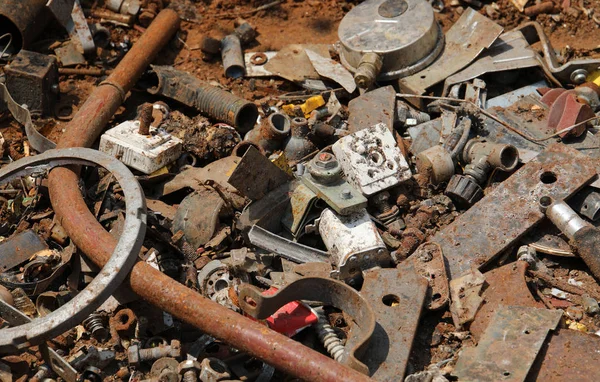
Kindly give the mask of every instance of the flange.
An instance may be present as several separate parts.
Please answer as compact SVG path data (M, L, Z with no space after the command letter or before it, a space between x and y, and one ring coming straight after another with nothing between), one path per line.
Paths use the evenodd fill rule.
M386 81L414 74L431 64L443 50L444 38L441 28L435 19L432 7L426 0L368 0L354 7L342 20L338 29L338 36L340 40L340 55L342 63L347 69L354 73L358 68L365 53L377 53L384 61L377 80Z

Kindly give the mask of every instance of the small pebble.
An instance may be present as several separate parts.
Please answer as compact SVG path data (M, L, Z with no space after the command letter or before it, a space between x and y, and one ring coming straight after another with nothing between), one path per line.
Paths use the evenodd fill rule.
M585 294L583 295L582 296L582 305L586 313L591 316L598 314L600 311L600 307L597 301L593 298L586 294Z

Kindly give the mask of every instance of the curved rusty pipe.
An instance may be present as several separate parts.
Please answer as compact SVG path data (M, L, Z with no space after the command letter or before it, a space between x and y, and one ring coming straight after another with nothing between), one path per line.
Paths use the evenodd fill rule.
M213 336L272 365L281 370L307 381L368 381L368 377L344 366L321 354L203 297L199 294L161 273L144 262L138 262L134 267L127 281L132 290L142 298L159 308ZM167 9L161 12L140 39L108 78L96 88L66 128L67 132L60 140L58 148L83 146L88 148L96 140L123 101L125 95L132 87L146 68L179 27L179 18L175 12ZM78 173L66 168L58 168L51 171L49 178L49 188L52 205L61 223L75 244L99 266L103 266L108 260L117 242L96 220L87 207L78 186Z

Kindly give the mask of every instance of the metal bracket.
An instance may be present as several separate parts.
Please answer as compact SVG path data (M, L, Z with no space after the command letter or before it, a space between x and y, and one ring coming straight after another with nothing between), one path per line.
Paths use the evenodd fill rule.
M369 303L355 290L342 282L327 278L311 277L306 277L293 282L281 289L276 294L269 296L263 296L261 290L249 284L240 285L239 305L249 315L257 319L265 319L289 302L300 300L317 301L340 309L351 316L355 321L349 336L357 337L352 346L346 346L340 362L364 374L368 374L368 367L356 358L364 355L376 326L375 315Z

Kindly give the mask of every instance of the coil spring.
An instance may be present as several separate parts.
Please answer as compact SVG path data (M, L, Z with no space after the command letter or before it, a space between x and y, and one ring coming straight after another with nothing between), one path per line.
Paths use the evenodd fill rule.
M336 333L329 323L327 318L321 307L315 310L318 316L318 321L316 326L318 337L328 352L336 361L341 362L344 354L345 348L341 340Z
M101 315L97 313L91 313L82 323L84 327L88 332L92 333L92 335L102 337L107 334L107 330L104 326Z

